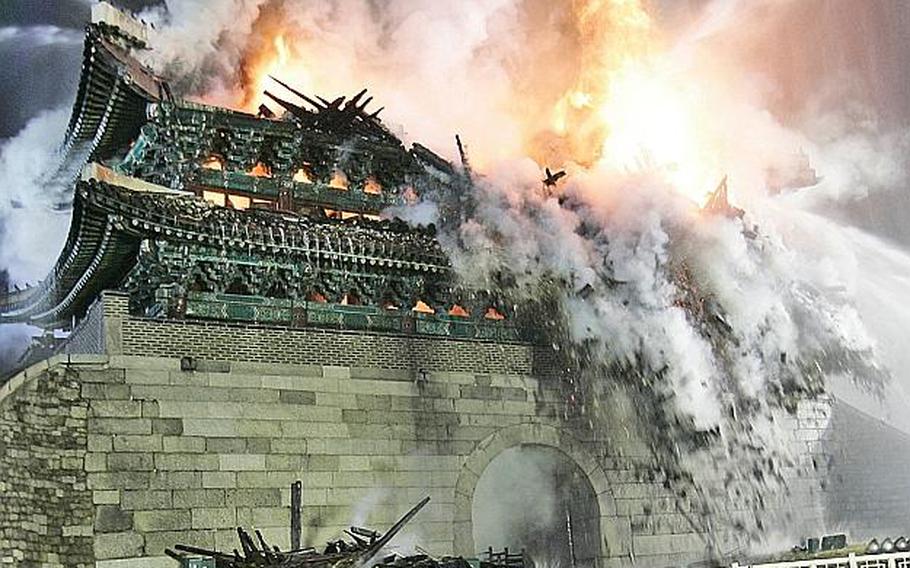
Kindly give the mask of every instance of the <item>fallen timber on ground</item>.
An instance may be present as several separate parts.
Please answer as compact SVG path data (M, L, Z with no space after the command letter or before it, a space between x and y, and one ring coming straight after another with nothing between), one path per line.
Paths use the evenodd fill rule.
M321 553L315 547L306 547L282 552L277 546L268 544L259 529L254 531L255 539L241 527L236 528L241 549L235 549L229 553L180 544L165 551L167 555L183 564L191 557L206 557L214 560L216 568L257 568L270 567L293 568L366 568L372 566L387 568L473 568L468 561L460 557L434 558L427 554L404 556L393 554L378 558L383 549L430 500L427 496L403 516L384 534L360 527L352 527L344 532L350 540L338 540L329 542ZM515 568L517 555L507 554L501 559L496 555L491 554L489 560L481 563L482 568Z

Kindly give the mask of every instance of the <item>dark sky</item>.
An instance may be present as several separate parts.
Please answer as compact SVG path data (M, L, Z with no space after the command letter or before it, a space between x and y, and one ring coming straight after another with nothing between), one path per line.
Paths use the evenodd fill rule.
M82 57L81 32L90 19L91 0L0 0L0 70L3 78L0 82L0 138L7 138L19 131L32 116L41 111L70 103L77 87ZM153 4L154 0L120 0L117 5L134 10ZM51 32L48 26L60 28L57 41L50 43L44 40ZM11 28L18 28L17 33L2 34L4 29L11 33Z

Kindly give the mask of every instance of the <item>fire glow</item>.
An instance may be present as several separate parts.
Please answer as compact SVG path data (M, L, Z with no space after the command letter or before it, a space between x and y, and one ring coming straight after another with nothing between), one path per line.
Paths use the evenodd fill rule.
M580 40L579 53L568 54L567 60L577 57L577 70L569 78L559 97L540 106L551 109L548 116L529 115L520 117L526 133L545 133L559 141L560 152L537 148L530 134L523 145L541 166L597 168L622 174L645 173L658 176L696 204L702 204L723 174L715 149L703 132L710 119L703 91L708 88L678 69L641 0L585 0L572 3L571 19ZM269 75L279 76L303 91L336 96L332 88L345 81L328 69L330 57L321 57L320 46L307 41L306 32L284 25L280 16L264 10L253 29L260 36L250 43L244 63L245 79L236 105L252 113L266 100L262 94L269 85ZM379 72L379 76L368 78L394 92L395 78ZM535 94L521 93L514 96L535 98ZM348 85L352 92L360 89L362 85ZM474 162L482 165L488 162L481 157ZM334 85L322 85L328 77Z

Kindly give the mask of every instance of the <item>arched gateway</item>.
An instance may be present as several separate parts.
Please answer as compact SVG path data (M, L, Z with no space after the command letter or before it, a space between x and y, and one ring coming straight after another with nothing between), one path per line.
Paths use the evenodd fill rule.
M476 552L473 530L473 506L476 489L485 471L491 462L506 451L513 448L541 446L554 449L565 456L582 472L596 499L596 512L601 535L599 541L598 560L613 556L622 546L619 535L624 533L621 525L628 527L628 520L617 516L613 495L605 473L581 442L566 431L544 424L521 424L501 429L479 443L465 461L458 476L455 489L454 549L457 554L471 555Z

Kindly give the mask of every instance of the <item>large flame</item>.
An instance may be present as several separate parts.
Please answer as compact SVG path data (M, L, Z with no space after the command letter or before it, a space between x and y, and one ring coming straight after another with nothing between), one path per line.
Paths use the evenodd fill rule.
M300 31L289 26L283 3L269 3L262 7L253 25L253 32L246 47L242 62L240 89L235 104L238 108L255 113L261 104L267 104L271 102L264 94L265 89L274 88L270 83L269 76L292 77L295 84L303 90L309 90L313 88L310 70L306 64L304 54L299 47L298 42Z
M659 175L689 199L700 204L724 173L705 132L710 120L700 89L706 89L688 77L681 76L642 0L572 0L571 17L578 39L579 53L567 54L578 65L559 96L548 103L551 113L542 125L539 116L529 114L518 119L526 123L525 132L539 134L526 141L525 148L543 166L566 166L570 162L585 167L604 167L621 172L647 172ZM253 112L266 100L262 91L270 87L268 75L277 75L291 82L302 91L338 95L315 82L314 77L333 76L317 53L306 53L321 48L308 42L304 33L289 27L279 8L263 12L254 25L258 39L250 43L244 63L244 79L237 106ZM540 97L533 93L515 92L514 99ZM395 77L379 77L379 81L395 85ZM486 162L481 155L474 163L482 166ZM548 144L540 145L541 133Z
M697 203L702 203L721 174L717 161L704 134L707 117L701 106L700 86L677 76L670 54L666 53L651 19L640 0L586 0L575 4L575 16L582 39L583 61L579 75L555 106L551 123L554 132L565 139L571 157L580 164L602 166L621 171L647 171L659 174L683 194Z

